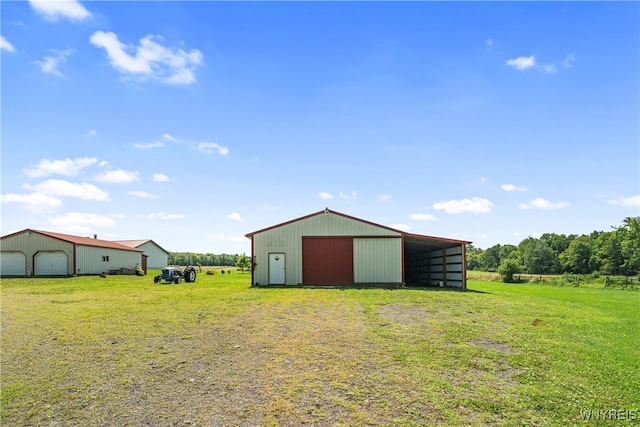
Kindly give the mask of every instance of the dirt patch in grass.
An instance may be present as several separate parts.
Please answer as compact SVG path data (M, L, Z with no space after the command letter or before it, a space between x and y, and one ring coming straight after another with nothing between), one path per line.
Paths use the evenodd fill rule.
M468 341L474 345L480 347L484 349L493 351L502 354L510 354L515 353L508 345L503 343L499 343L493 340L486 338L481 338L477 339Z
M424 323L425 319L434 317L434 313L427 310L426 308L417 306L409 306L394 304L387 304L379 307L378 312L379 317L390 322L408 325L415 324Z

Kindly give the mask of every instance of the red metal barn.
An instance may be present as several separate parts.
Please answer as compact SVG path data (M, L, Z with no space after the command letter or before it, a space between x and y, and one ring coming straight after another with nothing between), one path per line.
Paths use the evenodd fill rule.
M325 210L250 233L245 236L252 240L252 286L317 285L321 286L368 285L444 286L466 289L466 245L472 242L408 233L326 209Z

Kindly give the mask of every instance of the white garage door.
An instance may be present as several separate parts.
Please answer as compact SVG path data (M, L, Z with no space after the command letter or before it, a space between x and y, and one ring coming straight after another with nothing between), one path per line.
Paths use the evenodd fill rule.
M26 275L26 259L25 255L21 252L9 252L5 251L5 252L0 253L1 262L0 271L0 275L5 276L22 276Z
M49 252L39 252L35 258L35 275L67 275L67 254L61 251L53 251Z

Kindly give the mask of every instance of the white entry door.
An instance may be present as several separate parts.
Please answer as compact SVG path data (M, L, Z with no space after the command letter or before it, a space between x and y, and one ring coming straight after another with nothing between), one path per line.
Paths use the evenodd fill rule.
M285 253L269 253L269 285L285 285Z

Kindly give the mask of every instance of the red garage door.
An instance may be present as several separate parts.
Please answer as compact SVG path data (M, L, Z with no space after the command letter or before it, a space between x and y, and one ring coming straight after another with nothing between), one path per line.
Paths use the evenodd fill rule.
M354 279L353 268L353 237L303 237L302 243L303 269L303 283L310 285L337 285L352 284Z

